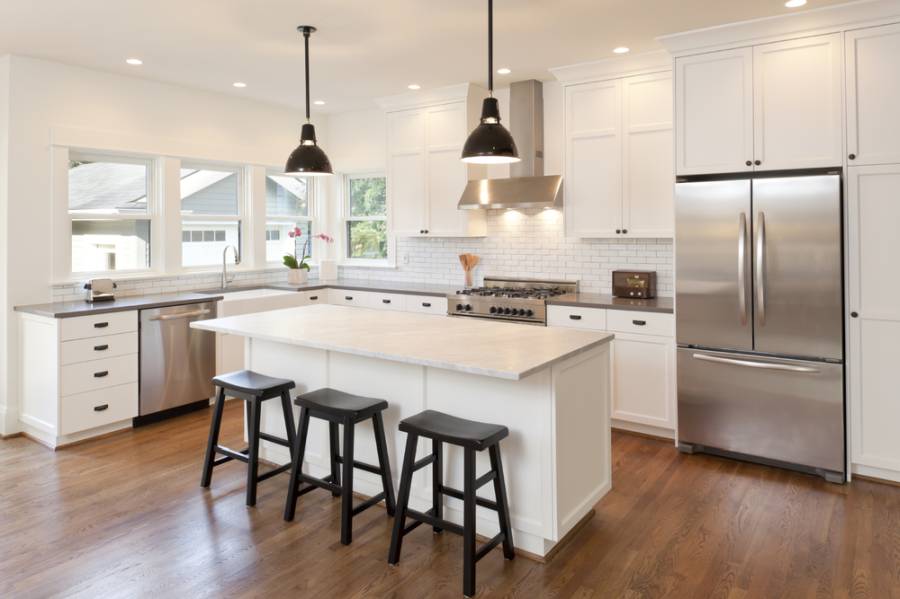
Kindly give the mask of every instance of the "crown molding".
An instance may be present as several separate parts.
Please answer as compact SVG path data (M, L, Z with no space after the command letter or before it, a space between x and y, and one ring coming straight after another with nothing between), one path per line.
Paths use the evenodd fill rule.
M852 3L830 6L793 13L739 22L662 36L655 39L673 56L681 56L789 39L837 32L845 30L900 21L900 0L860 0Z
M604 59L597 61L581 63L549 69L556 79L564 85L573 85L587 82L672 70L672 57L668 52L661 50L651 52Z

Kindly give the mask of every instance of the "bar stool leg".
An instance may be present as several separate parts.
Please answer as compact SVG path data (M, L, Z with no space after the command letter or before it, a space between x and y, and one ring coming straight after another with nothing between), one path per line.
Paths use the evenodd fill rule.
M437 440L432 440L432 452L435 457L432 467L432 476L433 514L436 518L443 519L443 496L441 490L443 483L443 443ZM433 533L440 533L444 530L437 526L433 526Z
M463 594L468 597L474 596L476 587L475 553L476 549L476 491L475 450L467 448L464 451L464 494L463 521Z
M395 565L399 562L402 544L403 532L410 493L413 470L418 439L418 435L408 433L405 447L397 505L388 560L389 564Z
M387 449L383 421L381 412L376 412L373 417L373 424L376 446L384 493L385 493L385 503L388 516L394 516L395 512L395 501L389 455Z
M339 427L337 423L329 421L330 458L331 474L331 482L336 485L340 485L340 469L338 461L339 451ZM334 491L331 496L335 497L341 496L339 492Z
M291 457L293 459L296 431L293 415L290 398L290 392L286 390L281 393L281 404L282 408L287 440L289 444L289 449Z
M258 457L261 408L261 402L257 399L249 400L250 406L251 418L248 424L248 436L249 442L247 479L246 502L246 506L254 506L256 502L256 495L258 475Z
M496 501L498 505L498 514L500 531L504 534L503 547L504 559L511 560L515 558L515 553L511 535L511 526L509 509L499 444L499 442L489 448L489 453L492 470L497 474L494 480L494 488Z
M295 439L295 445L293 450L292 465L288 493L285 506L284 515L284 520L289 521L294 520L297 497L299 481L299 476L302 470L310 418L308 410L301 406L300 413L300 420L299 429Z
M354 439L355 423L347 417L343 423L344 428L343 437L342 473L343 477L341 488L341 543L348 546L352 541L353 477L354 473Z
M215 402L211 423L206 453L201 480L201 487L209 487L216 454L216 447L218 443L225 400L225 393L224 388L219 388Z

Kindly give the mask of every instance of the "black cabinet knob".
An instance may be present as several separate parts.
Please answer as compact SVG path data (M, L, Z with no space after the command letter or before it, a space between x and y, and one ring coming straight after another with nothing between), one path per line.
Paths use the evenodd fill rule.
M429 302L422 302L422 306L427 308L432 306L433 305Z
M345 300L347 301L351 301L353 300L353 296L345 296Z
M853 310L850 314L850 315L852 318L856 318L859 316L858 312L854 311Z
M761 160L755 160L754 163L754 165L759 166L762 164Z
M856 157L856 155L852 153L848 155L848 157L850 160L854 160Z
M627 234L628 232L628 230L627 229L623 229L622 232L623 234Z
M318 300L318 296L310 296L309 300L310 299L312 301Z
M752 166L752 161L748 160L745 163L747 167Z
M621 229L616 229L616 234L621 234Z

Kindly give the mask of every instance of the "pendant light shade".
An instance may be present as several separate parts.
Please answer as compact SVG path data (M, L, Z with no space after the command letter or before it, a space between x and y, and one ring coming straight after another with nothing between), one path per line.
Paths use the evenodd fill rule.
M315 27L309 26L298 26L297 29L304 35L305 54L306 123L302 125L300 143L289 156L284 169L285 175L298 176L326 176L334 174L330 161L324 151L318 147L314 126L310 121L309 51L309 38L311 33L316 31Z
M493 0L488 0L488 69L489 97L484 99L480 121L479 125L471 132L464 145L461 158L463 162L479 164L498 164L519 162L518 152L513 138L509 131L500 123L499 103L493 96Z

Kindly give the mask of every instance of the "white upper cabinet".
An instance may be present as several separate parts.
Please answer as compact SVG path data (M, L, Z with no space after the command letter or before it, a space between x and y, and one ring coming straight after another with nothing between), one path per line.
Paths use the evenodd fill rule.
M567 145L565 206L567 223L570 234L581 237L613 237L622 230L622 184L621 81L615 80L602 82L573 86L566 88L566 141Z
M673 230L672 109L671 73L669 71L566 86L566 150L565 209L568 234L579 237L671 237Z
M390 99L391 106L387 108L387 190L392 232L398 236L436 236L453 237L482 236L486 234L486 216L483 210L459 210L457 206L468 179L482 176L483 168L468 166L460 160L462 147L469 131L478 120L474 112L478 93L469 86L457 86L440 98L410 107L408 98Z
M845 34L847 92L847 141L848 165L862 165L900 163L900 23L851 31Z
M676 172L680 175L745 171L753 168L753 55L751 47L678 58L675 63L676 153Z
M843 164L842 135L842 46L840 33L755 46L753 50L754 110L754 164L756 170L771 170L838 166Z
M674 233L674 190L672 124L672 78L669 72L627 78L622 81L623 111L623 229L628 236L653 237L671 237Z

